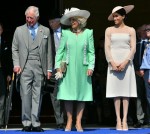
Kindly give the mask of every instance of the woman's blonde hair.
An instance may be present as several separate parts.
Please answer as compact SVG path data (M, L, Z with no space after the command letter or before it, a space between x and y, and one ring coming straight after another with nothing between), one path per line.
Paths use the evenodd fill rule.
M74 16L76 17L72 17L75 18L77 20L81 28L84 28L85 27L87 23L87 19L83 17L78 16Z

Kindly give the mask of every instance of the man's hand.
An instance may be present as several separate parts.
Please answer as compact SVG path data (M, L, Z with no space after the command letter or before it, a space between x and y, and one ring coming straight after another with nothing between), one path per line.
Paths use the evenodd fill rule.
M7 77L7 82L10 82L11 80L11 76L9 74Z
M89 69L87 71L87 76L92 76L93 72L93 70Z
M137 76L142 77L139 70L134 72L137 74L135 75L139 75Z
M52 75L52 73L51 72L47 72L47 79L50 79Z
M144 70L140 70L140 74L143 78L144 74Z
M13 70L16 74L20 74L21 72L22 71L20 66L15 66Z

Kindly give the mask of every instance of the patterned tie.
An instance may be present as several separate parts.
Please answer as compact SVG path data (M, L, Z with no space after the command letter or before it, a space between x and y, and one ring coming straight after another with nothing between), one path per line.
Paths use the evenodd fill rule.
M31 29L31 34L33 41L35 38L35 28L33 26Z
M55 32L58 42L60 39L60 38L58 34L61 32L57 30Z

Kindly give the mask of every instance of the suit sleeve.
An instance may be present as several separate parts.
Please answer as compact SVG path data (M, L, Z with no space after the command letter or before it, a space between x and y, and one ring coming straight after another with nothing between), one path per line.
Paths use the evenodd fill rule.
M67 36L64 29L63 31L62 29L62 34L59 47L56 53L55 60L55 69L60 68L60 64L63 58L65 51L65 46L67 42L66 41L66 37L67 39L66 35Z
M9 76L7 75L11 76L12 74L13 69L12 56L11 46L10 42L4 40L4 42L0 45L2 45L1 48L1 54L2 58L1 59L1 63L5 76Z
M52 71L53 62L52 57L52 42L49 28L48 31L48 46L47 59L48 61L47 62L48 64L47 71Z
M140 42L139 41L136 45L136 53L135 53L133 61L135 70L138 71L140 70L140 68L142 61L143 55L145 48L145 44Z
M18 31L17 33L18 29L16 29L13 37L12 46L12 57L14 66L20 66L19 59L19 49L18 38L17 40L18 36Z
M8 42L7 46L8 44L8 49L6 54L6 56L7 54L5 63L6 65L6 75L9 76L7 75L11 76L13 72L13 68L12 55L11 46Z

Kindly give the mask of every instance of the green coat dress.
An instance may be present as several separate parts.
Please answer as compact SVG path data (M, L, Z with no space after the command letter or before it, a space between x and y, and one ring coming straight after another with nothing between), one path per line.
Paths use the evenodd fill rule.
M59 48L58 48L55 59L55 69L60 68L60 63L64 60L67 64L67 69L62 79L59 79L59 83L58 90L57 99L64 100L68 100L87 101L91 101L93 100L92 89L92 84L91 77L87 75L87 70L90 69L94 70L95 62L95 54L94 47L93 34L93 30L86 29L81 33L77 35L69 30L69 29L65 30L62 30L62 35Z

